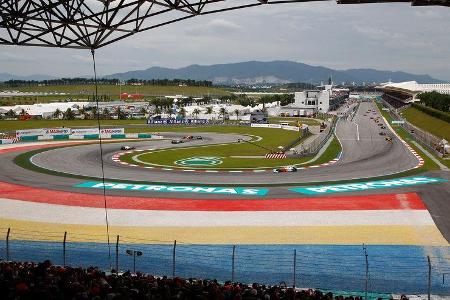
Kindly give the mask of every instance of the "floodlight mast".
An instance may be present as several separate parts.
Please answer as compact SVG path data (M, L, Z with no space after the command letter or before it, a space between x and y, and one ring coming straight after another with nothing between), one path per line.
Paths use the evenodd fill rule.
M116 42L140 32L146 31L198 16L264 5L319 1L332 1L330 0L0 0L0 44L7 45L30 46L87 49L97 49ZM387 1L365 0L338 0L339 4L395 2L410 2L414 5L437 5L450 6L450 0L399 0Z

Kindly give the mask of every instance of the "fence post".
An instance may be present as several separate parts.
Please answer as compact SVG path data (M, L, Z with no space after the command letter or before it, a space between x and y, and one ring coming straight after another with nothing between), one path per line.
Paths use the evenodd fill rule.
M365 255L365 300L369 299L368 298L368 270L369 272L368 258L367 249L365 245L363 244L364 251Z
M118 274L119 270L119 235L117 235L116 242L116 249L115 247L116 253L116 271Z
M431 265L430 256L427 256L428 266L428 290L427 288L428 292L428 300L432 299L431 298Z
M66 245L67 231L64 232L63 247L63 265L65 268L66 264Z
M296 249L294 249L294 253L293 266L293 288L297 287L296 286L296 268L297 256Z
M235 247L237 246L233 245L232 254L232 266L231 281L234 282L235 278Z
M10 228L8 228L6 238L6 260L9 261L10 259L10 253L9 242L10 232Z
M172 277L175 277L176 269L176 241L175 239L173 246L173 254L172 261L173 259L172 268Z

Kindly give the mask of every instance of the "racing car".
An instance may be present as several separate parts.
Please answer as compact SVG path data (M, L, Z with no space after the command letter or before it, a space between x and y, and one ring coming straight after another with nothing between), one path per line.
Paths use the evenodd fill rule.
M297 168L293 166L284 166L286 167L282 167L273 169L273 172L276 173L293 172L297 172Z
M133 146L128 146L124 145L126 146L122 146L121 149L122 150L132 150L137 149Z
M183 141L178 139L174 140L173 141L172 139L171 144L179 144L183 143Z

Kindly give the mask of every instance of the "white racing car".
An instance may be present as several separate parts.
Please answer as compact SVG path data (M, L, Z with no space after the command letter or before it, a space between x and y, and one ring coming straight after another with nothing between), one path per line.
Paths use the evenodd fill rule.
M121 150L132 150L137 149L135 147L131 146L123 146L122 145Z
M293 166L284 166L286 167L282 167L273 169L273 172L276 173L293 172L297 172L297 168Z

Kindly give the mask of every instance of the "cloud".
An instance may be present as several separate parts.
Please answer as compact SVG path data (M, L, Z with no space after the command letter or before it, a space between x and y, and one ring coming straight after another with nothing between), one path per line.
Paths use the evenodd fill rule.
M276 60L291 60L342 69L365 67L421 73L426 73L439 78L450 79L450 36L447 31L450 26L450 9L439 7L412 7L405 4L337 5L331 1L275 5L263 5L253 8L231 11L219 14L203 15L138 34L96 51L99 74L105 74L145 68L157 65L167 67L180 67L192 64L210 64L257 60L267 61ZM70 76L91 74L90 55L88 50L50 49L46 48L2 47L0 54L2 71L21 74L43 73Z
M244 28L235 22L225 19L216 18L211 20L204 24L202 24L185 29L186 34L194 36L206 36L228 34L238 32Z

